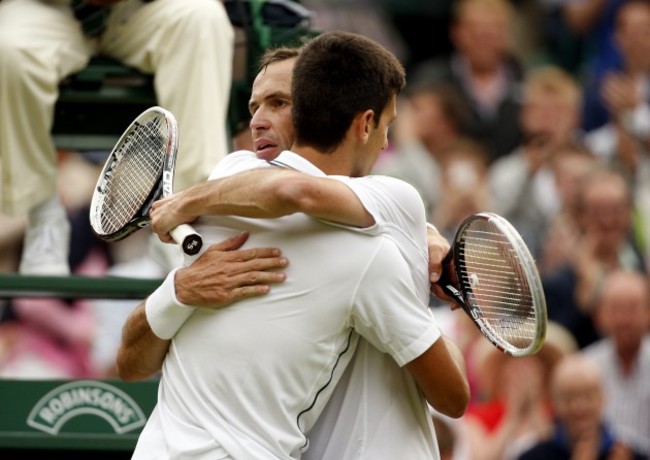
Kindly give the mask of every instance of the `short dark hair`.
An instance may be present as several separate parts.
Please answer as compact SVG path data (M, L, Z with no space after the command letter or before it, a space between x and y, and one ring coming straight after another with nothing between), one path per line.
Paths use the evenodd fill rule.
M321 34L304 45L294 67L292 85L293 109L293 121L297 145L309 145L323 152L331 152L341 143L355 116L366 110L373 110L376 123L393 97L401 91L405 84L405 70L395 55L373 40L357 34L338 31L329 31Z
M260 72L266 69L269 65L291 59L297 58L300 53L300 47L292 47L282 46L280 47L267 49L260 57L258 63L258 71Z

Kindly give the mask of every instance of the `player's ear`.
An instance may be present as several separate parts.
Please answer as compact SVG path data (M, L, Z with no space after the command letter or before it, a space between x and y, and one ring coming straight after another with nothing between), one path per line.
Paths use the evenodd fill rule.
M370 134L375 125L374 116L374 111L369 109L363 112L361 112L355 117L353 122L355 129L355 133L360 141L365 144L368 141Z

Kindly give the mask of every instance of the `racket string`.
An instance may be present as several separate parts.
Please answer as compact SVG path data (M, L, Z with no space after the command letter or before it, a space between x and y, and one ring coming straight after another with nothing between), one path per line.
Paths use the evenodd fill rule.
M468 292L473 303L480 306L483 322L493 330L494 335L500 337L514 347L525 349L534 341L537 333L535 308L527 276L524 272L516 251L508 238L488 221L477 222L475 228L467 229L461 250L461 281Z
M136 123L132 130L126 134L123 143L112 153L113 161L112 167L107 170L104 186L104 192L103 199L100 205L100 218L101 230L108 234L120 229L140 212L158 183L163 169L168 135L167 126L163 117L158 116L144 123Z

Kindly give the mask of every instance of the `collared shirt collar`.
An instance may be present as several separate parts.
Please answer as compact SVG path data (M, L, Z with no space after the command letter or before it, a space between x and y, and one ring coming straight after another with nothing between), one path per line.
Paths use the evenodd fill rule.
M316 176L325 176L326 174L306 159L295 153L287 150L285 150L278 155L275 159L270 161L270 164L277 166L300 171Z

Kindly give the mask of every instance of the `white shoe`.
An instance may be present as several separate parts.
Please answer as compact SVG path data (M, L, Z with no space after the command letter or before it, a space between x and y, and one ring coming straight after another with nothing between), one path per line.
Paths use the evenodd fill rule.
M23 251L19 268L19 273L23 275L50 276L66 276L70 274L70 270L68 262L71 227L63 206L54 198L32 210L28 216L27 229L25 234Z

